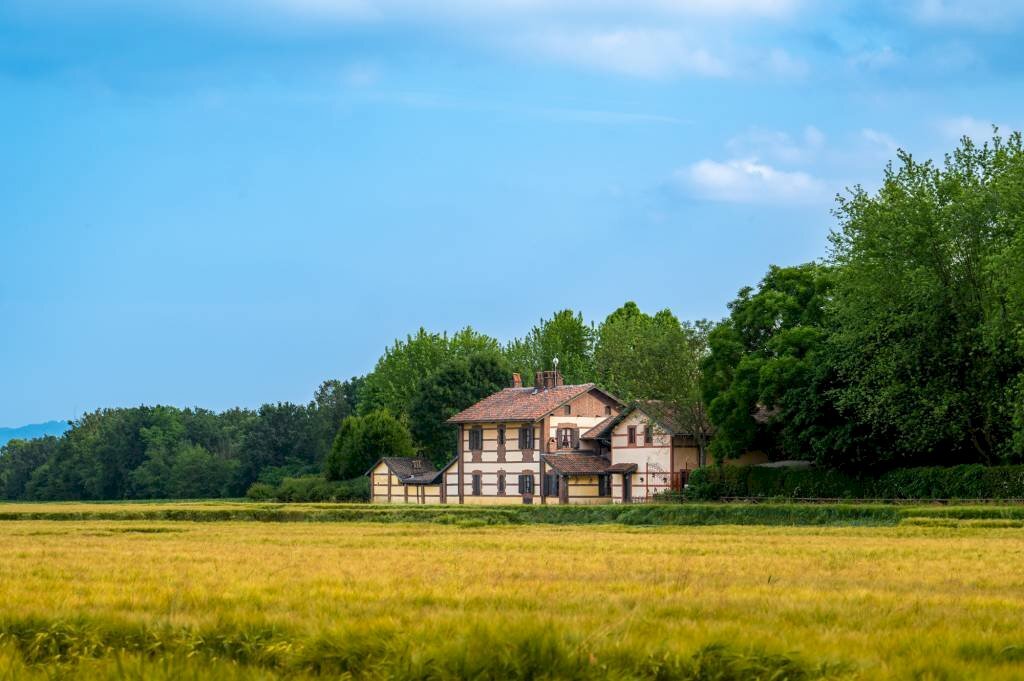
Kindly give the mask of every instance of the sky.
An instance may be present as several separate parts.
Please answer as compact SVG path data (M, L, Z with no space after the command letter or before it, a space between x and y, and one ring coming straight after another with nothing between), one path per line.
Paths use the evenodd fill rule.
M1024 127L1024 1L910 0L901 3L794 0L196 0L3 0L0 14L0 426L73 418L96 408L156 403L219 409L278 401L307 402L321 380L364 374L393 340L419 328L454 331L468 325L503 340L522 335L541 318L567 306L598 322L628 299L650 313L669 307L682 319L720 319L740 287L756 284L770 265L791 265L826 257L835 196L858 184L873 190L900 147L917 157L941 159L965 133L978 139Z

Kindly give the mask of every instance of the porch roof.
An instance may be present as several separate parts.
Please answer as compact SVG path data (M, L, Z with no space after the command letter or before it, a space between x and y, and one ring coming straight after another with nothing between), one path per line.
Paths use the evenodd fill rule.
M557 472L566 475L591 475L606 473L609 467L609 460L593 454L575 453L564 453L562 454L544 454L541 459Z

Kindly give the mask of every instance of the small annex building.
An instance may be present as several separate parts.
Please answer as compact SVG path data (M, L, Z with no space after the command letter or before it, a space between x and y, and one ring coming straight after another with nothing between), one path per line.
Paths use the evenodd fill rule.
M438 470L428 459L417 457L382 457L365 473L370 479L370 502L375 503L446 503L444 496L444 489L440 482L443 470Z
M459 430L456 456L440 470L423 458L384 457L367 472L371 479L371 500L376 503L526 504L534 503L591 504L644 502L661 492L683 489L690 472L704 464L697 443L668 406L653 401L625 403L593 383L565 385L559 371L542 371L535 374L535 386L524 387L518 374L513 375L513 385L489 396L447 420Z

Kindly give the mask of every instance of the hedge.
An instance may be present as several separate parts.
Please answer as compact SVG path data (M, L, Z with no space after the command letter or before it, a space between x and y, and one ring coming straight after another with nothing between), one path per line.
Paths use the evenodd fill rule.
M338 482L330 481L321 476L305 476L301 477L285 477L278 486L259 482L253 484L247 492L247 497L254 500L265 501L273 500L287 502L344 502L369 501L369 483L367 477Z
M931 467L896 469L877 477L854 477L829 469L799 469L730 466L705 468L692 472L686 497L697 500L712 500L727 497L758 498L900 499L1024 499L1024 466L1001 466L962 465L951 467Z

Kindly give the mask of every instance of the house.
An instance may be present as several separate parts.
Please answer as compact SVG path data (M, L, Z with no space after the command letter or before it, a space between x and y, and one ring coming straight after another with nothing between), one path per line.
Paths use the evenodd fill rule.
M374 503L446 503L444 496L444 489L440 482L442 473L428 460L423 458L393 457L382 457L364 474L370 477L370 500Z
M647 500L659 492L681 489L691 471L703 464L697 444L688 434L680 419L667 406L657 402L637 402L629 405L592 383L566 386L559 371L537 371L533 387L524 387L518 374L513 375L513 385L489 396L447 420L458 429L457 456L439 471L424 459L384 457L367 474L371 476L372 501L380 503L439 503L484 504L560 503L583 504L628 503Z

